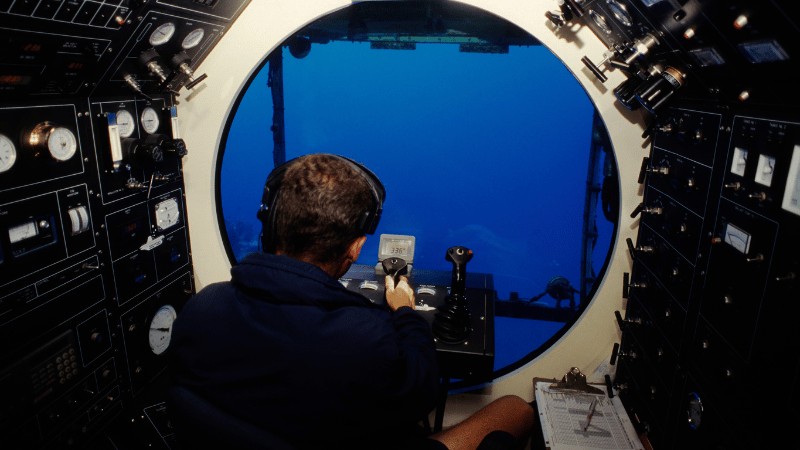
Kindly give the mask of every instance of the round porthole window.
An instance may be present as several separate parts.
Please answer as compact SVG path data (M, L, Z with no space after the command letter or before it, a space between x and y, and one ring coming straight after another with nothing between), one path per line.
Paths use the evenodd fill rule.
M258 249L260 225L255 216L266 176L276 163L312 152L338 153L363 163L378 175L388 190L382 220L362 251L360 265L376 265L380 234L410 235L415 237L414 269L449 272L451 267L444 257L447 248L460 244L475 252L467 271L487 275L495 293L495 374L508 373L542 352L574 323L590 301L608 263L617 217L618 184L613 153L602 122L580 84L552 53L531 36L505 20L468 6L447 2L360 2L308 24L271 53L243 91L226 128L218 163L218 193L229 256L233 262Z

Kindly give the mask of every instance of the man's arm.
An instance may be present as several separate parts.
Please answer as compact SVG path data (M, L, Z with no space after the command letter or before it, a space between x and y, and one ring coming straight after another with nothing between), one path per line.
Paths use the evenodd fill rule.
M401 353L405 363L405 373L397 379L400 384L396 386L399 394L405 397L403 401L412 410L419 414L427 414L435 405L439 385L438 368L436 357L436 349L429 323L414 310L415 302L413 290L409 285L406 277L402 276L396 287L391 276L386 276L386 296L387 304L392 311L392 319L397 334Z

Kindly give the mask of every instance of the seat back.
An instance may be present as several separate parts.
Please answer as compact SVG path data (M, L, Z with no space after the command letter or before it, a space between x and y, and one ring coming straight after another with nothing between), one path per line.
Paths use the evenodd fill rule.
M292 446L268 431L240 419L218 408L189 389L182 386L172 386L169 390L168 406L178 442L182 450L187 450L217 448L221 449L226 448L248 450L291 450Z

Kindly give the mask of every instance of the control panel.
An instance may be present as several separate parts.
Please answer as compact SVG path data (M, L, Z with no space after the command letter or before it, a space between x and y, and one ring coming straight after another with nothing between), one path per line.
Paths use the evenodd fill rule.
M666 107L655 123L650 154L643 162L640 180L644 185L644 201L634 214L641 214L637 240L627 242L634 265L623 281L628 302L625 317L616 317L623 332L620 344L613 350L612 363L618 366L614 382L629 412L656 448L758 448L765 433L780 433L800 418L791 402L797 386L798 346L800 339L793 331L797 308L789 299L800 298L797 279L800 262L799 249L798 170L800 147L800 122L797 117L722 111L712 108ZM779 399L754 390L778 387L766 381L770 374L787 377L780 388L788 393Z
M182 138L178 99L184 91L201 87L207 77L193 72L247 3L185 0L45 1L0 1L0 275L0 447L12 449L92 448L99 442L112 442L114 448L171 448L170 427L164 415L166 360L169 349L171 325L194 290L191 248L187 226L182 162L189 152Z
M434 335L440 366L440 372L443 377L476 381L487 381L491 379L494 366L494 325L496 292L493 285L493 279L490 274L470 273L466 276L465 293L468 310L468 332L465 338L457 342L449 342ZM451 273L414 268L409 277L409 283L414 291L416 304L414 309L434 327L437 312L447 304L448 297L452 292ZM381 272L376 274L374 266L355 265L339 280L348 290L362 294L375 304L385 304L385 275Z
M581 61L600 83L606 83L610 71L621 71L626 77L624 82L611 87L620 105L632 110L641 108L654 115L674 98L775 106L796 102L800 95L794 87L793 74L796 70L792 56L797 54L797 20L781 2L738 1L734 2L705 2L698 0L566 0L558 2L559 8L545 14L556 34L567 34L575 23L588 27L608 47L601 55L584 55Z

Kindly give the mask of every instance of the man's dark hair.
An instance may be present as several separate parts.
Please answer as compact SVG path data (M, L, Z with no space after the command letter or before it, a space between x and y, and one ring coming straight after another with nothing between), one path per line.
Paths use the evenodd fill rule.
M364 177L353 164L335 155L321 154L313 154L300 157L288 163L277 195L274 226L275 250L293 257L305 259L324 264L335 262L342 258L352 241L365 234L357 227L365 211L374 207L372 188Z

